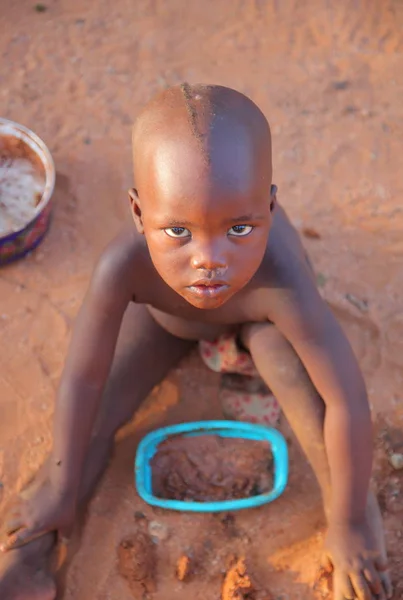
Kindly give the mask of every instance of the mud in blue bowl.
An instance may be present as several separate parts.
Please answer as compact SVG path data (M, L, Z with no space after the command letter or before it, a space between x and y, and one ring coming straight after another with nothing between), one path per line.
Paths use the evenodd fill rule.
M288 477L288 450L286 441L282 434L275 429L253 424L229 421L204 421L200 422L186 423L163 428L149 433L140 443L137 451L135 463L135 480L138 493L145 502L153 506L171 510L191 512L210 512L233 511L258 507L273 501L280 497L286 488ZM272 490L252 497L231 500L199 502L160 498L153 493L151 460L157 452L160 444L171 436L193 436L210 434L228 437L267 442L271 449L274 463L274 486Z

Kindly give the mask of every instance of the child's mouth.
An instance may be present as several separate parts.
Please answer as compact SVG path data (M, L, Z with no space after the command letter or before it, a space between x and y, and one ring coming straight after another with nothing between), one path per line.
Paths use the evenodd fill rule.
M195 295L200 298L214 298L219 296L229 287L227 283L221 282L204 282L197 282L187 288Z

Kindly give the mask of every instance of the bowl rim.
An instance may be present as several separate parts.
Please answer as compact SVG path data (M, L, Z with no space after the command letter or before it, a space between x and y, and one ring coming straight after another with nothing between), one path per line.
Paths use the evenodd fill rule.
M283 435L275 428L244 422L237 422L224 420L210 421L187 422L169 426L154 430L147 434L140 442L137 450L134 469L135 473L135 482L139 496L149 505L165 509L189 512L230 512L238 510L254 508L274 501L282 495L288 483L289 461L287 443ZM272 490L258 495L235 500L213 501L200 502L158 498L152 491L152 473L151 460L158 450L159 444L169 437L181 435L190 436L210 434L233 438L239 438L267 442L271 447L274 463L274 486Z
M8 231L0 235L0 241L3 242L13 239L29 227L47 207L54 191L56 175L55 165L51 154L47 146L41 138L30 129L16 122L0 117L0 136L10 136L21 140L28 145L31 149L39 158L44 168L45 174L45 185L42 197L31 218L26 222L22 228L12 231Z

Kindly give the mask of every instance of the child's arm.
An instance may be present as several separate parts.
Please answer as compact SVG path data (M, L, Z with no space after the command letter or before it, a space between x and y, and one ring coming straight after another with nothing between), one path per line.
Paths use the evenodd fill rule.
M315 291L311 290L295 306L293 301L283 303L282 310L277 312L275 324L292 345L303 363L313 383L326 406L325 433L326 448L331 471L333 495L331 509L332 520L357 522L364 517L372 465L372 429L370 412L365 383L351 347L341 327L326 304Z
M298 272L285 274L278 292L274 290L269 317L292 345L303 363L312 381L326 406L325 425L325 442L331 475L331 500L328 539L333 562L337 571L348 578L359 580L365 571L372 573L376 570L378 558L370 529L366 520L366 510L372 463L372 429L370 412L365 385L356 359L349 343L339 324L319 294L304 266L299 265Z
M109 373L124 312L133 295L132 280L133 268L130 253L116 240L106 250L95 269L90 286L76 320L66 363L57 395L54 422L54 441L46 478L32 499L24 504L20 520L13 535L9 537L4 545L3 550L16 548L49 531L56 530L64 536L69 534L73 524L86 451L88 447L105 382Z
M57 399L54 424L54 441L50 474L52 481L59 488L77 496L85 453L90 439L101 397L110 369L123 316L133 293L132 282L128 274L130 267L119 249L112 246L102 256L94 272L90 286L76 320L71 342L59 388Z

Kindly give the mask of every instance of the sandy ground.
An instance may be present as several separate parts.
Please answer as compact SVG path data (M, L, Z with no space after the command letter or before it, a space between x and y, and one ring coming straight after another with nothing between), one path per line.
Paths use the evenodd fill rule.
M399 0L337 1L327 0L228 1L92 0L43 0L48 10L38 13L32 0L0 0L0 115L30 126L49 144L58 170L53 227L43 246L25 261L0 271L0 509L41 463L50 447L54 396L73 322L87 284L95 256L128 216L126 190L131 184L130 126L140 106L159 88L185 80L219 83L235 87L251 96L265 110L273 129L275 178L280 199L298 228L314 228L321 239L306 239L325 297L331 302L351 338L366 377L378 435L375 476L382 502L395 582L400 570L403 500L399 499L403 478L387 465L386 450L399 445L402 426L403 306L402 300L403 218L401 160L403 125L403 3ZM305 600L324 597L312 589L320 546L323 520L318 493L311 472L292 441L291 481L284 498L271 506L231 518L166 514L149 508L138 499L132 481L132 464L137 442L147 430L169 422L218 416L216 375L206 372L196 355L183 363L153 395L144 410L125 432L117 454L91 506L88 527L65 580L64 600L129 600L134 597L117 571L117 549L122 538L135 532L143 512L142 527L155 520L167 530L156 546L157 566L155 600L219 599L224 571L232 554L245 554L267 598ZM194 574L182 584L175 577L175 563L184 552L192 557ZM403 598L403 582L397 591L396 598Z

